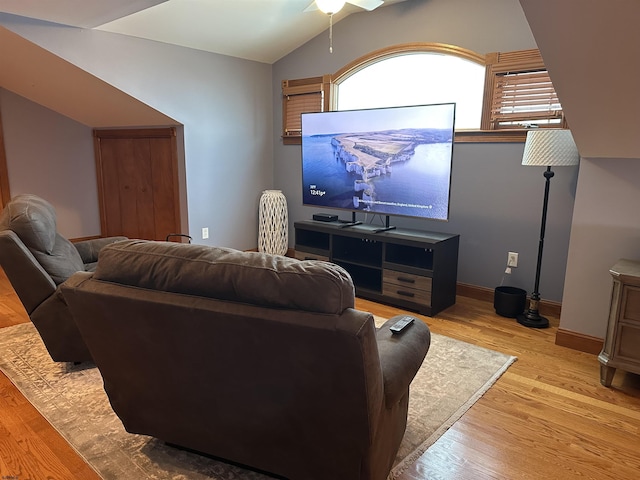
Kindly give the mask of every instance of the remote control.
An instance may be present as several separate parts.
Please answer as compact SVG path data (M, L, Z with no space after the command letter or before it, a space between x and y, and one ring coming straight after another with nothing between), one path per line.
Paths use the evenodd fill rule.
M414 321L414 317L407 316L403 316L395 323L390 327L390 331L395 334L401 332L405 329Z

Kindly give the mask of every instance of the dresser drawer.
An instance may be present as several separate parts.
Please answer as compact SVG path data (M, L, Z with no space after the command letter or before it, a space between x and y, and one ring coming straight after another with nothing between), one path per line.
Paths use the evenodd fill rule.
M425 305L430 305L431 301L431 296L432 278L385 269L383 273L383 295L389 297L422 304Z
M634 286L626 285L623 288L621 320L631 323L635 322L640 328L640 288Z
M617 359L623 362L629 362L636 365L636 371L640 361L640 326L636 322L629 324L625 322L618 323L617 343L615 349L614 354Z

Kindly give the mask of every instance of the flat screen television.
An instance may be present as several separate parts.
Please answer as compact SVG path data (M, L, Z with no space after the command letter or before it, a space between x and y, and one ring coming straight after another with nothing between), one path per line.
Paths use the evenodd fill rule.
M451 172L454 137L455 103L437 104L302 114L302 165L303 205L385 215L397 215L445 221L449 219Z

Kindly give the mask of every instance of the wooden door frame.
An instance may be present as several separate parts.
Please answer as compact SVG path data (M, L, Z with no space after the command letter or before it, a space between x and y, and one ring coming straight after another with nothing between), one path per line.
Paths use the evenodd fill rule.
M7 163L2 118L1 105L0 108L0 210L11 200Z
M181 227L181 217L179 187L176 131L175 127L159 128L123 129L94 129L93 133L94 141L94 148L96 164L96 172L98 192L98 199L100 215L101 233L103 236L107 230L107 224L105 200L108 193L104 187L103 168L103 164L101 156L100 139L116 139L133 138L137 139L146 138L169 138L171 143L171 162L173 166L173 176L172 181L174 197L174 208L177 232L179 232Z

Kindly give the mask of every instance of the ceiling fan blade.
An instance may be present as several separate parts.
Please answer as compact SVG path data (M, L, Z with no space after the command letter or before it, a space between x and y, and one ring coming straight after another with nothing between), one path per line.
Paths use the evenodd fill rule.
M382 0L346 0L346 2L354 5L369 11L373 10L383 4L385 2Z
M316 1L312 1L312 2L308 7L303 10L303 12L307 12L314 11L318 10L318 8L315 2Z

